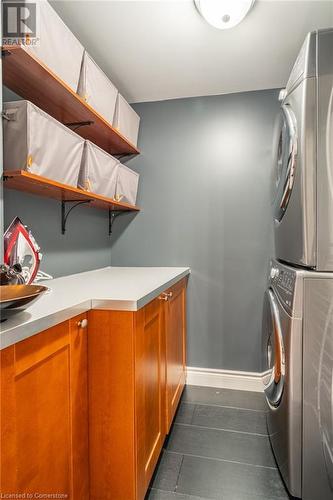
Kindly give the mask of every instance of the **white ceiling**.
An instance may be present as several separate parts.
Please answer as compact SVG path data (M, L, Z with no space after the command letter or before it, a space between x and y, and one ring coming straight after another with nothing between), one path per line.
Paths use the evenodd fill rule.
M130 102L152 101L183 97L209 95L281 87L285 85L291 68L307 32L317 28L333 26L333 0L311 1L257 0L252 11L241 24L230 30L221 31L209 26L198 14L191 0L138 0L134 1L122 0L87 1L77 0L57 0L51 3L96 61Z

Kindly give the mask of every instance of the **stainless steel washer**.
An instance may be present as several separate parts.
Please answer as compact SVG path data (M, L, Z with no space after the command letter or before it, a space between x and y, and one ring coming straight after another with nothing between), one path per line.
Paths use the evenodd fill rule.
M297 279L297 274L294 270L272 260L268 287L265 294L262 325L264 389L268 406L267 425L272 447L278 466L290 493L295 496L301 497L301 460L302 438L302 307L300 301L295 299L300 294L295 292L303 282Z
M268 409L267 416L267 424L272 448L281 474L290 493L305 500L333 500L333 273L324 273L293 268L272 260L264 304L262 336L263 342L263 380Z
M277 258L286 262L323 271L333 271L333 56L333 28L310 33L307 37L295 64L283 95L276 144L276 188L274 204L275 235L276 253Z

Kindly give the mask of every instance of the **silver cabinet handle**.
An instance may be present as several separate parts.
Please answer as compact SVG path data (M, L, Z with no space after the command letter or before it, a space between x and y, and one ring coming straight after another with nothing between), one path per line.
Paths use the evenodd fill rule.
M83 329L87 327L88 323L88 320L87 319L83 319L79 321L78 320L77 325L78 327Z
M162 300L167 301L173 296L173 292L164 292L159 296L159 300Z

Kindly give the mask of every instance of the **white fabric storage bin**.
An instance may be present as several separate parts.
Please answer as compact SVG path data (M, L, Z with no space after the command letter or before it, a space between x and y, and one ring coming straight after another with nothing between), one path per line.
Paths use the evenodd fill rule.
M4 170L24 170L77 188L78 179L84 144L84 140L68 128L30 102L22 100L14 102L4 103L3 131L4 135Z
M140 118L131 106L127 102L121 94L118 94L115 114L114 118L113 125L129 142L137 147Z
M36 0L37 15L39 15L38 28L39 26L39 44L35 46L21 46L29 52L31 52L75 92L77 92L84 50L85 49L51 6L47 0Z
M135 172L123 164L119 164L118 169L117 177L116 194L116 200L126 202L132 205L136 204L137 193L138 187L139 178L139 174Z
M107 121L112 124L114 116L118 90L85 50L78 89L78 94L95 110Z
M115 158L94 144L86 140L83 154L78 184L78 187L87 191L111 198L115 197L117 174L117 168L120 162Z

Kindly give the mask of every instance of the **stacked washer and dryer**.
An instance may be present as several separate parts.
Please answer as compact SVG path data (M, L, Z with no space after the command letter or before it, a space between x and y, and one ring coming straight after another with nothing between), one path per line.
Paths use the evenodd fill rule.
M307 37L291 73L286 89L281 92L281 112L277 145L276 190L274 204L276 259L271 262L270 275L264 301L263 324L263 376L265 396L268 404L267 421L272 448L283 479L291 495L308 500L333 500L333 494L333 29L311 32Z

